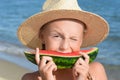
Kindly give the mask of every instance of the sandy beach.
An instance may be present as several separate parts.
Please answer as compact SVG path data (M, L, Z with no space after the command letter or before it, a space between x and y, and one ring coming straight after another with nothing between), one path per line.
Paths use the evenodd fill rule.
M108 80L120 80L120 66L108 65L104 65L108 78Z
M22 75L28 72L29 72L33 71L19 66L13 63L3 60L0 59L0 80L21 80ZM119 77L120 73L120 66L105 65L104 64L108 78L108 80L120 80L120 75Z
M30 64L33 64L26 60L25 59L27 58L23 57L23 52L23 51L27 51L25 46L22 45L18 39L17 34L18 27L19 27L22 22L32 15L41 11L42 10L42 6L45 0L1 0L0 3L0 80L21 80L21 77L26 73L31 72L36 70L36 66ZM83 10L89 11L97 14L103 17L108 21L110 28L109 35L107 39L99 45L97 45L100 51L98 57L97 56L98 61L102 62L104 65L108 78L108 80L120 80L120 45L119 47L120 41L120 27L117 26L120 26L120 0L103 0L105 1L99 0L78 0L79 4ZM105 65L107 64L113 64L111 65ZM22 56L22 59L19 58L21 58ZM119 66L114 66L117 65Z
M23 75L24 74L30 72L34 71L31 69L31 70L24 67L22 67L14 63L1 59L0 60L0 80L21 80L21 78ZM120 73L120 66L110 65L104 65L108 78L108 80L120 80L120 75L119 77Z
M0 80L21 80L22 75L28 72L31 72L31 70L21 67L13 63L0 59Z

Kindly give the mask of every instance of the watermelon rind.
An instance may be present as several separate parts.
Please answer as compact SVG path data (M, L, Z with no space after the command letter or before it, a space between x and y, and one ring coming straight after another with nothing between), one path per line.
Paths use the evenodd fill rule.
M72 68L75 63L78 59L79 57L80 59L80 57L84 59L82 56L77 57L79 56L75 57L69 57L55 56L49 56L52 57L53 60L57 66L58 70L59 69ZM98 49L99 48L96 47L92 48L92 49L89 53L88 51L88 55L90 58L89 63L93 62L96 58L98 53ZM35 58L35 54L31 54L30 52L24 52L25 55L28 60L33 63L36 64ZM40 55L40 59L42 56L47 56L45 55Z

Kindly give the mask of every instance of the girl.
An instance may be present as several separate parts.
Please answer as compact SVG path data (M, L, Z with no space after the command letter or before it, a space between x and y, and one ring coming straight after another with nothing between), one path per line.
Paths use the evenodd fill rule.
M94 14L89 13L82 11L81 10L76 3L77 3L77 0L60 0L56 1L55 5L54 2L49 2L53 0L47 0L47 1L44 5L44 9L42 13L32 16L21 25L18 31L18 36L21 42L25 45L29 47L35 49L36 47L36 54L35 56L36 62L38 66L38 71L30 73L25 74L22 78L22 80L107 80L107 78L103 65L98 62L93 62L89 64L89 57L88 55L84 53L79 53L86 59L79 58L74 65L72 69L57 69L57 67L51 57L47 56L43 56L41 60L39 58L39 49L51 50L59 52L61 52L64 54L70 52L79 51L81 47L85 47L92 46L99 43L100 42L105 39L105 38L108 33L108 26L105 21L100 17ZM70 7L66 6L65 5L66 3L71 5ZM61 3L64 4L64 5L60 5ZM71 3L75 3L76 4L71 4Z

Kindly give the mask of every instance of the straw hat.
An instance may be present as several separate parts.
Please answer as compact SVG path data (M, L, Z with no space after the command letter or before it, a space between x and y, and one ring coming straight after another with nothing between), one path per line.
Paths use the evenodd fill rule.
M81 21L86 24L87 28L87 30L84 37L83 42L81 47L84 47L93 46L104 40L108 34L109 30L108 23L101 17L93 13L82 10L79 6L77 2L77 0L46 0L46 1L43 6L43 10L40 12L30 17L25 21L21 24L18 30L18 37L23 44L28 47L34 49L37 47L39 47L41 50L41 46L42 44L38 36L40 28L45 24L51 21L64 18L71 19L76 19Z

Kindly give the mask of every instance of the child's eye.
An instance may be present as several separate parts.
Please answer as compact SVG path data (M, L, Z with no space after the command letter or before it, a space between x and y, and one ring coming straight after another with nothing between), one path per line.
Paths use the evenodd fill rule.
M77 39L75 38L71 38L72 41L77 41Z
M51 33L51 35L50 33L51 37L56 39L61 38L61 35L57 33Z
M60 35L53 35L54 38L60 38Z
M53 37L59 37L59 35L53 35Z

